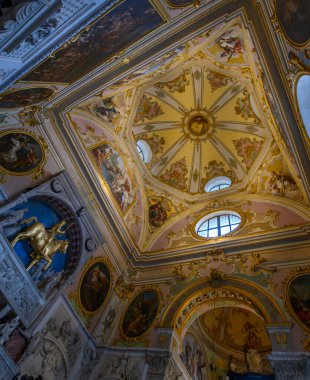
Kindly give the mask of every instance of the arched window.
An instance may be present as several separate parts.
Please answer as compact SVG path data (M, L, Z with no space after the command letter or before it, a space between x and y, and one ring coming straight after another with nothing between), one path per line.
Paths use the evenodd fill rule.
M222 212L217 212L209 214L203 218L196 224L195 229L196 233L201 237L208 238L216 237L225 235L236 229L240 225L241 221L240 215L235 212L231 211L220 211Z
M231 184L231 180L229 177L223 176L219 176L217 177L216 177L207 182L207 183L204 188L206 192L209 192L218 190L229 187Z
M310 95L309 97L310 91L310 75L302 75L299 79L297 85L297 99L299 108L303 121L305 127L309 138L310 136Z
M151 161L152 157L152 151L148 143L144 140L139 140L136 142L136 146L141 158L143 162L148 163Z

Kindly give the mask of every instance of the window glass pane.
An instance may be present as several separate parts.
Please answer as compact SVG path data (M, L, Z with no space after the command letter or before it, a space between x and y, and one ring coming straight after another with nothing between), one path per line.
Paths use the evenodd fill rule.
M144 161L144 155L142 150L139 145L136 145L138 151L143 161Z
M226 234L230 232L230 227L228 226L224 227L221 227L221 235L222 235Z
M229 184L220 184L219 187L221 189L226 188L230 186Z
M217 237L218 235L218 229L216 228L217 229L213 229L209 230L209 236L207 237Z
M197 232L199 236L204 237L208 237L208 230L202 230L204 231L199 231Z
M225 226L229 225L229 216L227 215L221 215L220 218L220 224L221 226Z
M210 229L213 228L217 227L218 223L218 219L219 218L215 217L209 220L209 227Z
M208 221L203 222L200 226L199 225L198 231L207 230L208 226Z
M215 191L221 188L220 187L219 185L216 185L212 187L212 189L211 187L209 191Z
M231 226L231 231L235 229L239 226L240 223L232 225Z
M235 224L240 223L240 219L239 217L234 215L230 215L230 224Z

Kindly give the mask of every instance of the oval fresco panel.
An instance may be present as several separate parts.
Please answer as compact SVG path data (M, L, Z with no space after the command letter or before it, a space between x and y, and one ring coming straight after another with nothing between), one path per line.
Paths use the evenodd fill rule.
M131 338L135 338L140 336L146 332L150 327L154 321L159 308L159 300L158 293L154 290L145 290L137 295L130 303L125 312L122 324L122 330L125 336Z
M290 309L291 313L299 323L304 328L310 331L310 286L309 288L310 280L310 273L305 273L294 278L289 282L287 287L286 294L286 300Z
M109 290L110 284L110 273L108 268L106 264L101 261L97 261L88 268L84 274L80 283L79 291L79 295L80 303L84 310L89 313L94 313L99 310L102 306L107 296Z
M122 211L125 212L132 202L134 195L132 181L128 173L128 169L125 167L124 162L122 158L116 150L110 145L105 143L92 149L92 154L95 159L98 166L101 174L107 183L114 197Z
M29 174L37 170L39 166L44 165L45 157L41 142L30 133L19 130L13 131L6 131L0 134L0 168L6 173L12 175L24 175Z
M36 88L29 88L16 91L3 95L0 100L0 108L16 108L23 107L39 103L49 98L53 94L53 90L49 88L43 88L40 87Z
M276 14L280 25L283 31L286 36L293 44L298 45L306 45L310 38L310 25L309 21L310 17L310 9L308 0L276 0Z

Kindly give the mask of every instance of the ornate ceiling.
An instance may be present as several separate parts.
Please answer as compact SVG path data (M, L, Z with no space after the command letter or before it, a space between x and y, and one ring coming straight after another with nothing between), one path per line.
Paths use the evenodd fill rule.
M104 192L104 197L108 197L125 228L141 252L164 253L180 247L186 249L205 245L206 241L195 234L195 223L210 211L228 209L242 214L242 225L233 235L207 242L211 244L231 238L278 229L292 225L306 222L310 216L309 209L302 206L297 212L295 207L288 207L289 202L303 201L304 197L299 188L295 168L286 152L275 141L279 129L268 104L261 74L261 64L256 54L249 32L245 30L240 19L235 19L229 23L216 27L192 39L102 90L94 96L88 96L74 106L66 116L81 142L87 164L96 175ZM229 177L232 183L229 188L207 193L204 188L208 181L219 176ZM152 153L149 162L143 162L135 144L141 140L148 143Z
M307 225L310 217L308 177L306 163L307 150L302 144L288 87L277 61L282 59L278 45L267 44L269 33L262 26L271 10L260 4L264 16L257 17L256 2L219 0L198 3L143 0L137 11L134 0L103 4L97 1L96 6L100 12L90 18L90 10L86 12L86 1L79 4L85 11L85 23L73 32L68 19L64 25L57 18L63 18L63 7L58 11L52 35L63 25L66 43L57 42L58 50L51 54L50 38L47 42L48 48L38 61L29 59L30 41L15 48L10 53L12 57L28 57L22 71L16 68L9 75L8 84L18 75L23 77L1 102L3 108L10 102L22 106L42 103L29 111L20 113L23 123L31 125L35 116L40 120L40 132L51 144L49 165L59 166L48 170L53 174L64 169L71 173L86 203L91 209L110 245L124 258L145 263L161 259L172 260L200 255L216 246L230 253L247 250L262 239L269 239L270 244L279 244L283 233L290 239L306 239L307 233L297 227ZM216 239L201 239L195 232L196 223L211 212L229 210L240 215L242 223L234 232ZM229 177L232 186L213 192L205 192L205 183L219 176ZM147 142L151 150L150 162L143 162L135 144L141 140ZM297 128L293 137L290 129L293 124Z

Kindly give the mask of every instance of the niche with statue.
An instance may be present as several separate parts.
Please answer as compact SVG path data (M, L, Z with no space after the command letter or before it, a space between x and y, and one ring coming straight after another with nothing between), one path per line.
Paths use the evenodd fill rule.
M60 287L67 276L71 273L74 266L74 256L78 255L80 236L76 219L72 211L63 203L52 197L37 197L28 199L24 204L15 207L11 212L12 217L17 214L18 218L11 224L4 226L3 230L15 252L38 287L46 297L50 296Z

